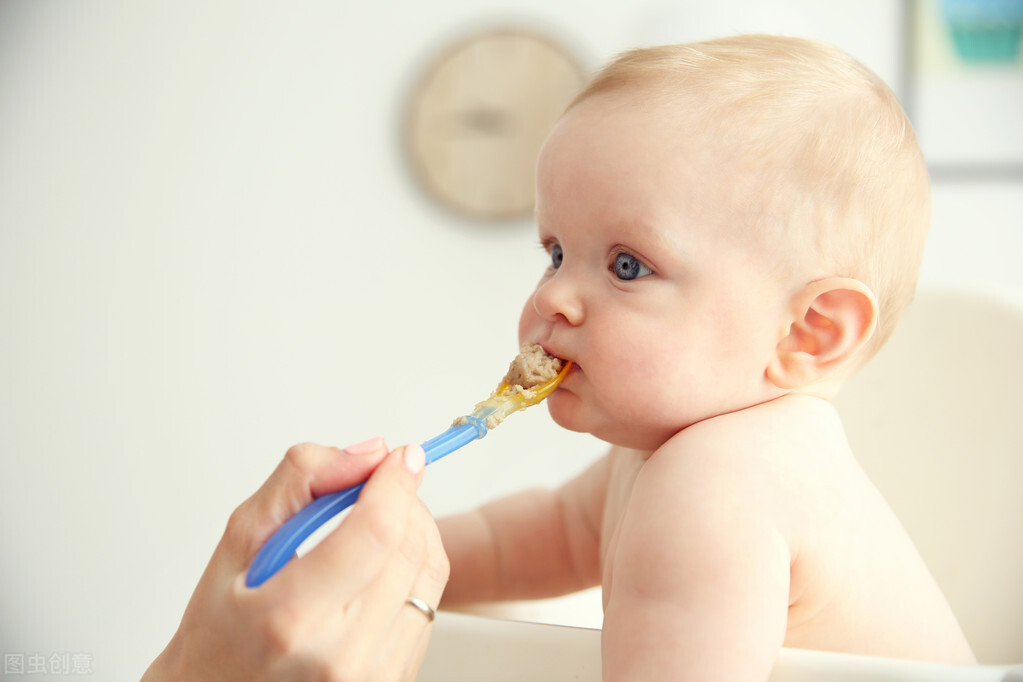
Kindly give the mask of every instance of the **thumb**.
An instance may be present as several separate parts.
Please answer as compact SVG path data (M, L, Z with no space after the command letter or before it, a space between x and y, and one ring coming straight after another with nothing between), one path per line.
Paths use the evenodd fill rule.
M315 498L365 481L389 452L382 438L375 438L342 450L310 443L296 445L289 449L274 471L262 486L233 513L228 526L234 555L246 561L250 560L277 529Z
M404 551L406 561L411 547L420 546L425 548L425 541L417 535L410 540L409 516L422 505L415 494L423 478L425 455L421 446L410 444L391 453L367 481L350 513L339 526L298 561L282 569L275 587L292 596L302 593L321 602L326 598L335 605L347 604L368 584L387 571L387 567L394 562L395 553ZM417 567L421 561L412 561ZM337 576L345 576L340 582Z

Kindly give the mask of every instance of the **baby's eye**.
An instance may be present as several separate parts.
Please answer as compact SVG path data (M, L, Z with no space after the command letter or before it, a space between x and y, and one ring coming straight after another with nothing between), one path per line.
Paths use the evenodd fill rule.
M619 279L627 281L634 280L638 278L653 274L653 271L632 255L625 253L619 253L615 258L612 268L614 273Z
M563 251L561 246L557 244L552 244L549 249L549 253L553 269L558 269L562 264L564 256L563 255Z

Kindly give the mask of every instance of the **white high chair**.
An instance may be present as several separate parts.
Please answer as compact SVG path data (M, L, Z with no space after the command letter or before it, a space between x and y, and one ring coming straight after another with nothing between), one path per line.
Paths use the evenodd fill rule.
M1023 293L922 290L890 341L862 372L852 379L835 400L858 457L904 523L950 601L982 666L955 666L783 648L770 680L781 682L1023 682L1023 658L1023 530L1019 503L1023 469ZM486 680L490 682L600 680L600 630L440 612L419 682ZM589 606L580 617L577 598L480 609L481 613L575 624L594 620ZM557 620L560 603L577 610Z
M923 289L884 349L834 399L857 457L904 524L948 598L980 662L1023 662L1023 371L1023 292Z

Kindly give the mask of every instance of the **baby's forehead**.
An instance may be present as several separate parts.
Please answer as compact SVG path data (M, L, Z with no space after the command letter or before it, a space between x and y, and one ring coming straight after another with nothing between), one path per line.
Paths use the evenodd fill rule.
M699 108L683 97L655 96L649 89L630 87L597 93L578 102L565 113L552 132L551 138L557 141L565 139L588 139L591 144L604 141L648 146L651 151L674 148L683 145L704 149L716 146L718 137L707 134L717 127ZM607 140L612 135L615 140Z
M761 165L723 144L715 127L701 124L698 114L681 111L671 103L653 102L639 94L602 93L579 103L565 117L545 147L538 170L537 219L557 223L555 216L571 204L576 210L592 212L606 218L613 213L619 225L674 223L671 217L682 216L690 223L697 221L718 230L733 232L737 240L747 241L752 236L746 227L757 222L772 200L760 191L771 186Z
M586 111L594 115L604 115L611 116L629 113L640 116L679 120L697 118L701 108L695 105L698 100L696 93L684 91L678 88L673 89L656 83L637 82L597 91L579 100L566 112L566 116L575 111Z
M700 174L749 177L763 173L767 154L756 144L756 133L731 121L729 115L701 105L698 97L661 92L647 87L631 86L597 93L578 102L566 112L551 133L544 147L548 157L559 158L568 153L586 154L596 159L606 149L602 160L609 164L632 161L622 157L639 155L651 165L673 166L679 164L696 168Z
M784 142L773 128L786 128L779 113L770 114L766 121L741 109L730 107L725 103L709 101L696 91L673 91L640 84L597 93L580 101L564 115L552 135L567 132L580 138L598 139L602 136L613 134L634 144L645 144L653 150L675 149L696 161L706 154L708 163L718 167L728 167L733 172L755 172L769 149L782 149ZM798 126L800 122L793 120L787 125ZM767 145L761 143L770 138L774 139Z

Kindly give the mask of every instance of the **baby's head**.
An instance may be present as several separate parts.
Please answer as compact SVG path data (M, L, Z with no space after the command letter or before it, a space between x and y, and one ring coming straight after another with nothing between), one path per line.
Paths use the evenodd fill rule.
M573 103L572 107L600 94L675 111L681 121L711 129L723 163L735 168L732 206L721 207L734 213L734 227L762 243L765 250L777 254L778 268L797 277L843 276L862 281L875 295L879 312L874 336L861 353L860 365L884 343L913 297L930 219L930 191L927 170L913 130L894 93L876 74L837 48L804 39L751 35L697 43L641 49L626 53L603 69Z
M928 222L929 191L926 170L910 126L890 90L872 73L837 50L808 41L754 36L629 52L604 69L570 107L545 142L537 167L536 221L550 263L519 319L520 343L539 343L550 354L573 361L573 369L546 403L558 423L622 445L650 450L695 422L798 392L827 398L883 341L912 297Z

